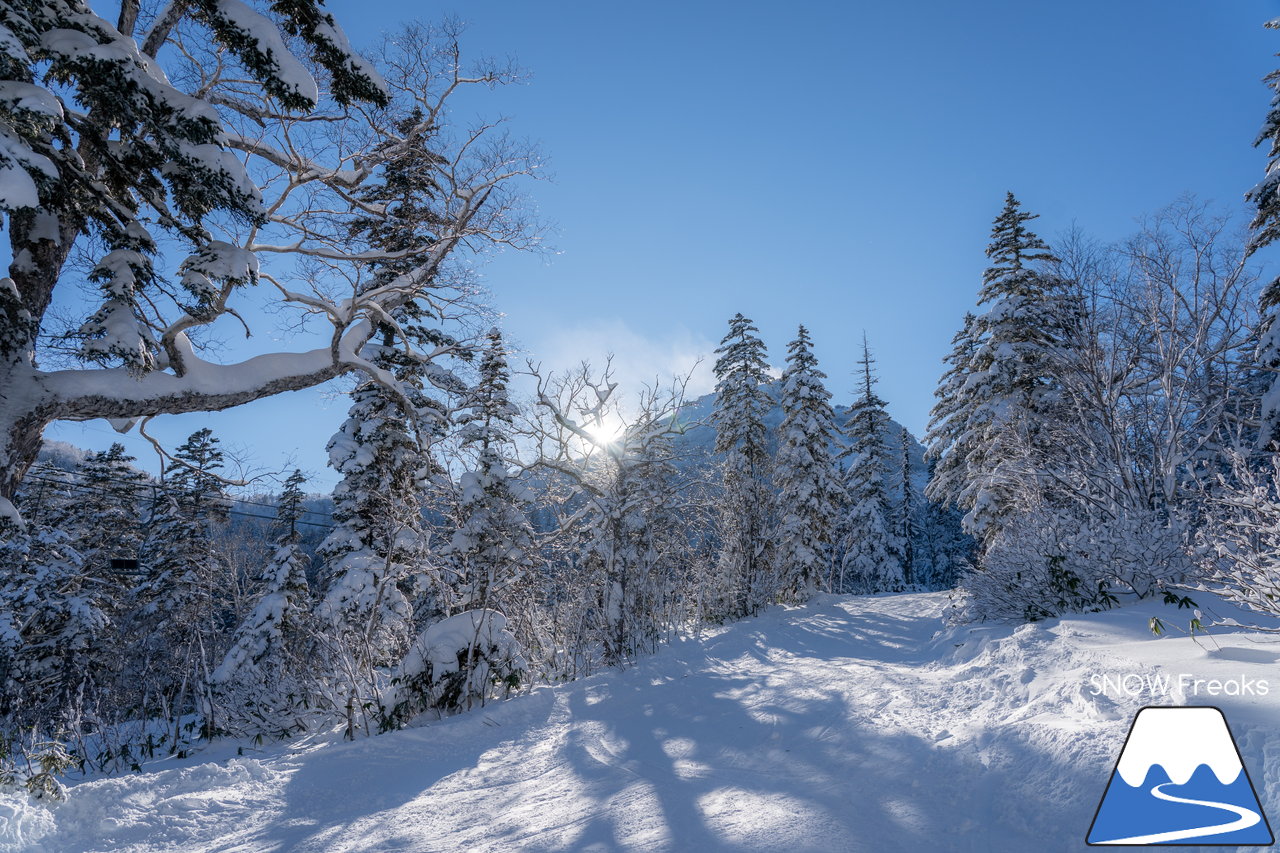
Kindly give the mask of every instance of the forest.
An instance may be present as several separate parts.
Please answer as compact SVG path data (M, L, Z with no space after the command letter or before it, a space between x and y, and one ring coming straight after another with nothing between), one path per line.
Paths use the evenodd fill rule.
M891 418L866 336L858 365L820 365L804 325L772 362L753 319L733 313L714 356L715 394L691 398L683 381L621 389L608 362L554 373L512 351L472 267L494 249L535 249L544 236L530 199L542 172L542 156L499 121L456 120L453 104L514 81L515 66L466 55L459 24L404 24L374 52L357 53L320 0L195 0L154 10L128 0L109 18L79 0L25 0L0 7L0 206L10 251L0 290L0 769L4 781L56 801L68 773L123 773L226 737L264 743L322 731L361 739L635 662L673 639L823 595L949 590L948 623L1027 623L1154 598L1185 614L1184 627L1152 618L1153 632L1212 628L1196 604L1213 595L1263 617L1280 614L1280 282L1268 280L1256 253L1280 238L1280 95L1257 137L1272 165L1247 196L1252 223L1188 195L1145 217L1128 239L1103 243L1081 228L1047 241L1015 194L994 195L986 266L940 371L928 433L918 439ZM215 432L201 428L175 448L153 440L164 474L150 475L122 446L82 453L42 441L50 423L99 419L145 438L152 417L221 410L326 382L347 394L347 417L326 447L338 488L317 494L302 471L282 472L278 485L238 478ZM224 338L255 322L262 301L297 318L299 348L225 359ZM856 398L835 406L826 370L857 377Z

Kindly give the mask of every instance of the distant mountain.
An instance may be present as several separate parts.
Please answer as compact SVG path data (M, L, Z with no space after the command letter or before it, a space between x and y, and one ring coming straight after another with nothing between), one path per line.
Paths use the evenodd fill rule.
M715 393L709 393L689 403L680 410L678 421L683 424L694 424L675 443L681 467L703 465L714 457L715 430L710 424L715 402ZM784 417L779 400L780 383L775 382L766 387L770 397L775 401L773 407L766 413L764 421L767 428L770 453L776 452L779 428ZM925 447L909 431L909 452L913 482L921 490L929 477L924 457ZM894 458L900 458L903 426L890 418L889 434L886 441ZM838 405L834 407L837 428L843 428L848 415L848 407ZM889 480L894 482L897 471L892 471Z

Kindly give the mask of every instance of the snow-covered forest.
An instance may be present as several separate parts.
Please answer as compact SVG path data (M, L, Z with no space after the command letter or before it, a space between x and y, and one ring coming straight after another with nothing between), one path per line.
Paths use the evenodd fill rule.
M859 625L859 597L899 592L958 633L976 625L1013 626L1137 605L1150 631L1273 630L1280 597L1280 292L1256 254L1280 237L1280 95L1261 119L1271 167L1247 196L1253 221L1242 230L1229 211L1185 196L1142 219L1128 239L1103 243L1080 228L1050 240L1015 195L994 191L986 267L942 365L927 433L917 438L891 417L894 401L881 398L875 334L863 334L857 364L820 364L808 328L789 329L786 352L767 352L759 326L729 304L710 395L689 395L685 379L621 388L609 362L553 372L511 345L474 271L492 251L537 249L545 234L532 201L544 169L540 153L499 118L472 120L471 105L520 76L515 64L473 58L457 24L403 24L379 46L357 52L320 0L204 0L167 4L26 0L0 4L0 212L8 241L8 276L0 281L0 785L49 804L64 801L74 781L133 773L229 744L263 746L308 737L358 741L468 713L544 687L642 666L653 654L784 606ZM268 479L242 476L216 432L204 427L173 447L151 436L147 423L162 415L218 411L326 383L346 395L346 417L326 446L338 488L322 494L299 469ZM161 474L152 474L121 444L92 452L44 441L50 423L96 419L152 442ZM270 314L290 316L296 334L236 359L226 345ZM855 396L837 405L828 372L856 378Z

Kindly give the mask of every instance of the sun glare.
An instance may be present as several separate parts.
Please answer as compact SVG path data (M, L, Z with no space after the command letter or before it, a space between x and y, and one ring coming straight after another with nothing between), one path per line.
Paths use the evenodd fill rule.
M625 425L619 421L606 420L599 423L586 426L586 431L597 445L611 445L621 439L625 430Z

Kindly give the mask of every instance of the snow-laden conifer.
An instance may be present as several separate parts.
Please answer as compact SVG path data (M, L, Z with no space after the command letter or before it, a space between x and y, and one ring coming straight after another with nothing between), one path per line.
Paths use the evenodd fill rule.
M774 600L776 590L768 510L771 505L770 464L764 415L773 405L767 390L769 378L766 350L752 321L738 312L730 321L730 328L715 352L716 400L711 420L716 432L715 451L720 454L723 488L719 516L720 555L719 566L725 613L740 616L756 613Z
M776 556L783 595L790 600L805 600L828 579L839 512L846 499L839 471L832 455L832 446L837 430L823 372L818 367L807 328L800 326L796 339L790 343L781 385L781 406L783 415L774 467L779 534Z
M987 254L993 264L984 271L978 303L987 309L958 334L939 395L930 430L931 451L941 459L931 494L965 509L967 530L981 537L993 534L999 521L1015 510L1012 498L1027 470L1011 463L1030 459L1034 467L1047 465L1054 451L1047 432L1055 415L1061 413L1062 397L1058 374L1063 353L1070 347L1076 307L1063 282L1043 268L1056 260L1046 244L1026 226L1036 215L1025 212L1011 192L993 226Z
M886 410L886 403L875 390L874 361L864 334L862 357L859 362L860 394L847 412L844 430L846 446L841 456L848 460L844 473L844 487L848 502L843 523L842 557L837 576L838 591L875 592L901 589L904 582L900 554L886 482L895 467L887 441L890 420Z
M474 466L459 477L460 521L443 552L458 577L453 584L459 597L454 606L460 610L491 609L507 613L510 607L526 605L514 598L516 584L529 567L534 546L531 527L524 510L528 495L509 468L507 459L513 454L513 419L517 411L507 395L510 376L503 340L499 329L490 329L479 366L479 379L469 398L467 410L459 418L463 446L473 451Z
M263 573L255 607L237 628L222 661L210 676L224 730L245 734L279 737L304 729L306 713L311 702L309 679L312 663L306 657L313 644L312 596L306 575L309 559L299 546L297 522L302 513L304 475L296 469L286 481L277 507L275 549Z

